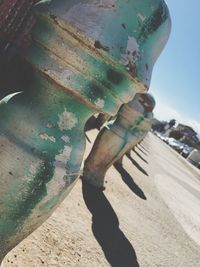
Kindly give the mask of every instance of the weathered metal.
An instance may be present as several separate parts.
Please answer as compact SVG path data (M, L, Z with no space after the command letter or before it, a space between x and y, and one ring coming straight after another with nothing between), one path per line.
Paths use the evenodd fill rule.
M33 43L28 52L12 59L0 79L1 90L0 94L2 98L17 91L23 92L14 96L6 103L0 104L0 250L0 260L12 248L44 222L66 196L73 186L80 173L80 168L85 147L84 124L92 114L101 112L114 115L122 104L131 100L137 92L145 92L148 87L153 65L168 38L170 27L169 13L164 1L156 0L143 1L139 0L105 0L99 1L89 0L85 1L77 0L58 0L49 4L37 5L36 12L37 22L33 31Z
M155 107L155 101L153 97L151 95L147 94L145 95L141 95L144 96L146 99L146 104L149 103L149 109L148 106L145 112L142 112L143 118L143 119L136 128L132 138L131 142L127 144L127 145L124 149L124 150L119 154L123 156L117 158L119 159L114 162L121 164L122 164L123 157L126 153L127 156L131 156L131 153L130 155L132 148L134 151L135 146L141 143L146 136L150 130L152 126L153 113L152 112ZM134 109L134 102L132 102L130 106ZM136 100L137 99L136 95L134 99ZM138 113L138 117L140 116Z
M106 123L106 121L111 117L107 114L100 113L96 118L94 115L91 117L89 119L86 123L85 126L85 130L86 132L96 128L96 129L100 130L104 123Z
M85 162L83 174L83 179L87 181L94 186L98 188L103 188L105 175L108 169L117 161L123 157L125 153L126 153L138 143L142 140L151 127L152 111L155 105L155 102L151 95L147 94L136 94L135 98L130 102L122 106L114 123L108 124L107 128L102 129L98 135L95 141L92 149L88 157Z

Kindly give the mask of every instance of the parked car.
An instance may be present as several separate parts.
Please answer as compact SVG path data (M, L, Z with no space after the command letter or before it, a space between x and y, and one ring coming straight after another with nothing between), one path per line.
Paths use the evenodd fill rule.
M154 134L158 137L160 138L161 134L160 132L156 131L154 131Z
M184 144L178 140L175 139L171 137L166 140L166 141L170 146L171 147L176 150L176 151L180 153L183 149L184 148Z
M165 140L169 137L164 136L162 133L155 131L154 130L154 134L158 137L165 142L167 141Z
M187 145L185 145L181 153L181 155L185 158L187 158L190 153L192 152L193 148Z

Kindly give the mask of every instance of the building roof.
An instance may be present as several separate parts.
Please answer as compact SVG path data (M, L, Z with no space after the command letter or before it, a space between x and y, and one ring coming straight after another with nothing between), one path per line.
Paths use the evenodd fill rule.
M184 129L184 130L192 132L194 135L197 135L197 132L195 131L194 130L192 127L182 124L179 123L177 127L178 129L179 127Z

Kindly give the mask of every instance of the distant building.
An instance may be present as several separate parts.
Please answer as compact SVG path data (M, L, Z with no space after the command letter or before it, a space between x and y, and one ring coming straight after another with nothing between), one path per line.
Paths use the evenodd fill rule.
M167 135L181 141L182 142L190 146L195 148L200 149L200 142L198 137L197 134L192 127L182 124L178 124L176 128L173 128L168 131L167 130Z
M192 127L182 124L178 124L178 127L177 125L176 130L181 132L185 135L184 136L190 137L194 137L198 135L197 134L193 129Z

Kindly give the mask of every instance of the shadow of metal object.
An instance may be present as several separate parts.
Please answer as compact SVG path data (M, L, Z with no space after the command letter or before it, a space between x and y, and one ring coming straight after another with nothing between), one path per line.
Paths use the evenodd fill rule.
M138 145L142 148L142 149L148 153L150 152L141 144Z
M137 147L145 156L148 156L148 154L147 154L148 152L146 150L144 151L143 149L141 149L141 147L138 145ZM145 152L146 151L146 152Z
M147 172L136 162L133 158L128 155L126 155L130 161L134 164L136 168L144 174L144 175L149 176Z
M87 183L86 181L82 180L82 191L84 200L87 207L92 215L92 230L95 237L102 249L107 260L112 267L119 267L123 266L130 267L139 267L136 254L134 249L129 241L119 227L119 221L116 214L111 205L101 190L96 189L92 186Z
M147 164L149 163L138 153L135 149L133 150L136 155Z
M147 199L144 193L140 188L134 181L133 179L129 174L122 166L123 165L119 164L117 162L113 165L115 168L120 174L122 178L122 179L126 185L130 188L130 190L134 193L139 197L144 200L146 200Z

